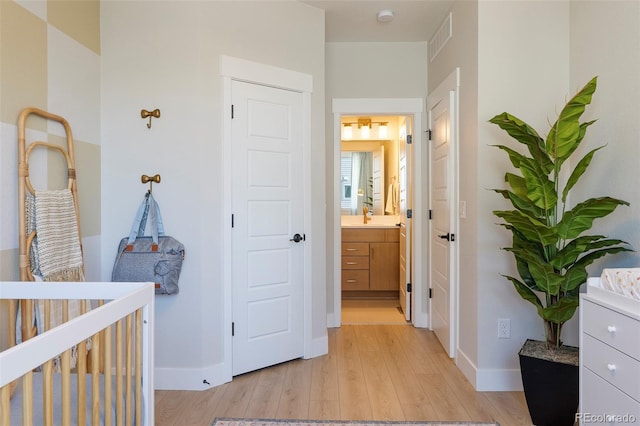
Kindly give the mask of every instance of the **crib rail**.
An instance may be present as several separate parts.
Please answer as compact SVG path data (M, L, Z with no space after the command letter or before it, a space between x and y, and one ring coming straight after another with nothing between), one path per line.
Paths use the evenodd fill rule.
M85 381L88 376L91 382L90 423L154 425L153 400L153 331L154 283L45 283L1 282L0 287L0 299L17 300L49 299L54 300L103 300L107 302L92 310L0 353L0 424L10 424L10 386L17 378L22 384L22 424L32 424L33 404L41 404L43 424L53 424L53 375L60 374L61 387L61 410L62 424L85 424ZM93 346L92 351L103 356L90 357L91 373L87 376L85 362L79 362L75 376L77 380L76 395L71 394L71 374L69 364L71 348L77 345L79 353L78 360L84 359L84 343L90 338ZM32 394L34 380L32 371L41 366L43 401L34 401ZM61 355L61 372L53 373L53 359ZM75 399L77 408L75 416L71 413L71 399ZM104 413L104 419L99 418L101 406ZM99 399L103 389L103 400ZM101 389L101 371L103 384Z

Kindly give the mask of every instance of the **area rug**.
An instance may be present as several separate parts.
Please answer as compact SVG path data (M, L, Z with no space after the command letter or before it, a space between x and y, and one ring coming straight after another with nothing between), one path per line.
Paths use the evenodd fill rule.
M253 419L231 418L215 418L211 426L308 426L396 426L394 425L403 426L454 426L478 426L482 425L495 426L499 426L498 422L441 422L437 421L433 422L429 421L343 421L321 420L291 420L269 419Z

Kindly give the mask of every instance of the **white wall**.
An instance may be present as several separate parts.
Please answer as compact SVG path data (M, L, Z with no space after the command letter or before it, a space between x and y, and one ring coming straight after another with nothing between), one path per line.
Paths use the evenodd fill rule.
M471 381L475 383L474 379L478 355L477 326L478 305L477 300L477 271L478 197L484 195L477 187L479 165L478 165L478 101L478 3L474 1L459 1L454 3L451 10L452 16L453 37L449 40L428 67L428 91L433 91L456 67L460 67L459 122L459 194L460 200L466 202L466 219L460 219L460 226L457 241L460 251L459 295L459 340L457 350L457 363Z
M186 245L186 256L180 280L180 295L156 298L156 383L163 388L201 389L203 378L215 385L217 374L223 360L223 335L231 330L223 328L222 281L222 230L229 222L222 215L222 84L219 72L219 56L223 54L305 73L312 75L314 85L311 103L312 198L311 229L306 230L313 253L325 253L324 76L324 14L320 10L294 2L206 2L196 1L162 2L130 1L126 2L103 2L101 13L102 41L102 68L103 212L103 278L109 279L118 240L128 233L136 210L147 188L139 182L141 174L161 174L162 182L153 186L154 196L161 207L166 231ZM325 274L325 257L317 254L312 261L313 339L326 339ZM161 117L153 120L151 130L146 127L147 120L140 119L140 109L161 109Z
M333 299L334 289L332 277L334 269L340 265L333 265L333 223L333 189L335 185L333 181L334 157L332 98L422 98L426 97L426 42L415 42L413 43L326 43L326 97L325 114L327 118L325 133L327 138L325 155L326 171L326 185L328 189L326 230L327 234L327 311L330 316L334 313Z
M506 200L489 190L493 188L504 188L504 173L512 167L506 155L490 145L501 143L512 145L511 138L496 126L487 122L495 115L507 110L538 130L541 135L547 133L549 127L548 120L554 121L555 114L564 104L565 97L569 92L569 2L541 1L512 2L506 1L492 1L479 3L478 82L478 178L479 203L478 208L478 368L477 388L482 389L498 387L520 388L520 382L517 352L527 338L544 339L543 324L532 305L522 300L513 287L501 274L517 275L511 254L499 249L512 245L509 232L495 225L498 221L491 211L510 207ZM497 339L497 321L501 318L511 318L511 339ZM567 338L566 343L577 343L577 339Z
M597 146L608 145L595 155L588 172L582 179L574 191L572 202L576 203L588 198L608 195L630 202L630 207L621 207L608 217L594 222L593 232L629 242L635 250L640 250L640 176L638 169L640 155L640 1L605 2L601 1L571 2L571 34L570 88L574 90L582 86L594 76L598 75L598 87L591 104L585 113L584 119L598 119L589 129L578 154L578 158ZM592 265L588 271L593 275L599 276L603 267L640 267L640 254L636 252L604 257Z

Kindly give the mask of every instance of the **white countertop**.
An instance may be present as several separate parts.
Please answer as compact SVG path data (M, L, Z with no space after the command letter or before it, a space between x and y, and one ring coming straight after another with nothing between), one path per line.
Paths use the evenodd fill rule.
M378 215L368 216L369 219L365 225L363 215L343 216L341 218L341 227L346 228L396 228L399 223L399 216L391 215Z

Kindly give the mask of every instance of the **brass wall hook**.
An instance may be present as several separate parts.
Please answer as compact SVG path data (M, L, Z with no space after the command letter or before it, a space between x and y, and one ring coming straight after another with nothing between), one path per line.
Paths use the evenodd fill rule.
M141 182L144 184L149 183L149 188L148 192L151 193L152 191L152 186L153 182L157 183L161 183L161 178L160 174L157 174L151 177L147 175L142 175L141 178Z
M160 116L160 110L158 109L151 111L146 110L142 109L141 112L141 117L144 118L149 118L149 121L147 125L148 128L151 128L151 121L152 117L159 118Z

